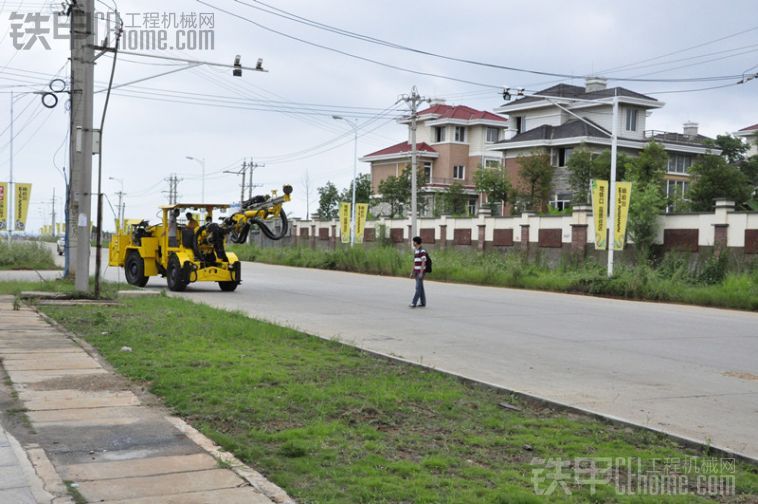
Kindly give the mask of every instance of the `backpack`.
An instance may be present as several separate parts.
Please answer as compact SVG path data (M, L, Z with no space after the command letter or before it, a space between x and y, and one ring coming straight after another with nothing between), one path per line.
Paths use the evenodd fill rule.
M433 267L432 263L432 259L428 252L426 254L425 273L432 273L432 269Z

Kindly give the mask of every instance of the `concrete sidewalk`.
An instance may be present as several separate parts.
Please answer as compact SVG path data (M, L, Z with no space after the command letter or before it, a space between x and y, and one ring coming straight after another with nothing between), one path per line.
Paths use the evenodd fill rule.
M0 296L0 319L3 329L0 339L0 359L19 403L15 411L24 411L28 420L26 432L20 432L18 436L47 493L33 492L34 484L26 479L18 456L13 456L0 428L0 503L70 502L65 481L88 501L129 504L194 503L265 504L292 501L283 491L227 453L222 452L203 436L179 419L168 416L158 404L150 404L151 397L100 363L93 350L85 348L26 306L14 312L12 296Z

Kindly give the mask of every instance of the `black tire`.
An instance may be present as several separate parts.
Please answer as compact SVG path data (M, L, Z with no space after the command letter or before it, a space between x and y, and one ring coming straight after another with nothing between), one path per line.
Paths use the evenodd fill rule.
M124 266L126 279L129 284L134 286L143 287L148 283L149 277L144 275L144 260L140 257L138 252L132 251L127 256L126 261Z
M232 276L233 280L229 281L222 281L218 282L220 289L225 292L230 292L234 291L241 282L241 264L239 261L231 265L232 271Z
M219 281L218 284L221 290L225 292L231 292L235 290L239 284L238 282L234 281Z
M188 282L186 275L176 255L172 255L169 260L169 262L166 276L169 290L179 292L183 291L186 289Z

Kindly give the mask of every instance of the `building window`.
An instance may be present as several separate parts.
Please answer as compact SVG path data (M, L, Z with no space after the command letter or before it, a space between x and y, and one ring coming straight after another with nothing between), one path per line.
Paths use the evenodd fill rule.
M562 211L570 207L571 198L571 194L567 193L555 193L549 203L555 210Z
M446 128L444 127L435 127L434 130L435 138L435 142L439 143L445 141L445 134Z
M669 154L668 160L667 171L671 173L676 173L687 174L692 164L693 160L692 156L681 154Z
M525 117L523 116L519 116L515 117L515 125L516 133L518 134L524 132L526 128L525 127Z
M638 110L629 108L626 112L626 131L637 131L637 122Z
M489 143L494 143L498 141L499 139L499 129L497 128L491 127L487 127L486 130L486 142Z
M469 215L476 215L477 211L477 206L478 198L477 197L473 197L468 200L467 210Z
M456 126L455 128L454 139L455 142L465 142L465 127L460 126Z
M571 155L573 148L555 148L551 150L551 165L555 167L564 167Z
M432 162L430 161L425 161L423 166L424 172L424 179L426 184L430 184L432 179Z
M486 159L485 162L485 168L492 168L492 169L501 167L500 166L500 161L496 159Z
M462 180L465 178L465 167L462 165L455 165L453 168L453 179Z
M689 185L688 181L674 180L666 180L666 195L671 203L666 208L666 213L670 213L677 210L676 205L679 200L686 200L686 196L688 191Z

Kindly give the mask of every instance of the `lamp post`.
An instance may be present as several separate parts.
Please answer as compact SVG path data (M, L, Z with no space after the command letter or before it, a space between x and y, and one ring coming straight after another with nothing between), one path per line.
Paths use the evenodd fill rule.
M352 127L354 134L354 145L353 168L352 191L351 218L351 234L350 241L351 247L354 245L356 232L356 188L357 166L357 151L358 127L356 122L337 115L333 115L332 118L336 120L342 120L348 123Z
M118 194L119 198L118 203L118 220L119 230L123 229L124 212L123 201L123 196L125 195L124 190L124 179L120 178L112 177L112 176L107 179L111 180L116 181L120 183L121 189Z
M201 165L202 169L202 186L201 199L201 203L205 203L205 157L199 159L191 156L186 156L186 159L194 161Z

